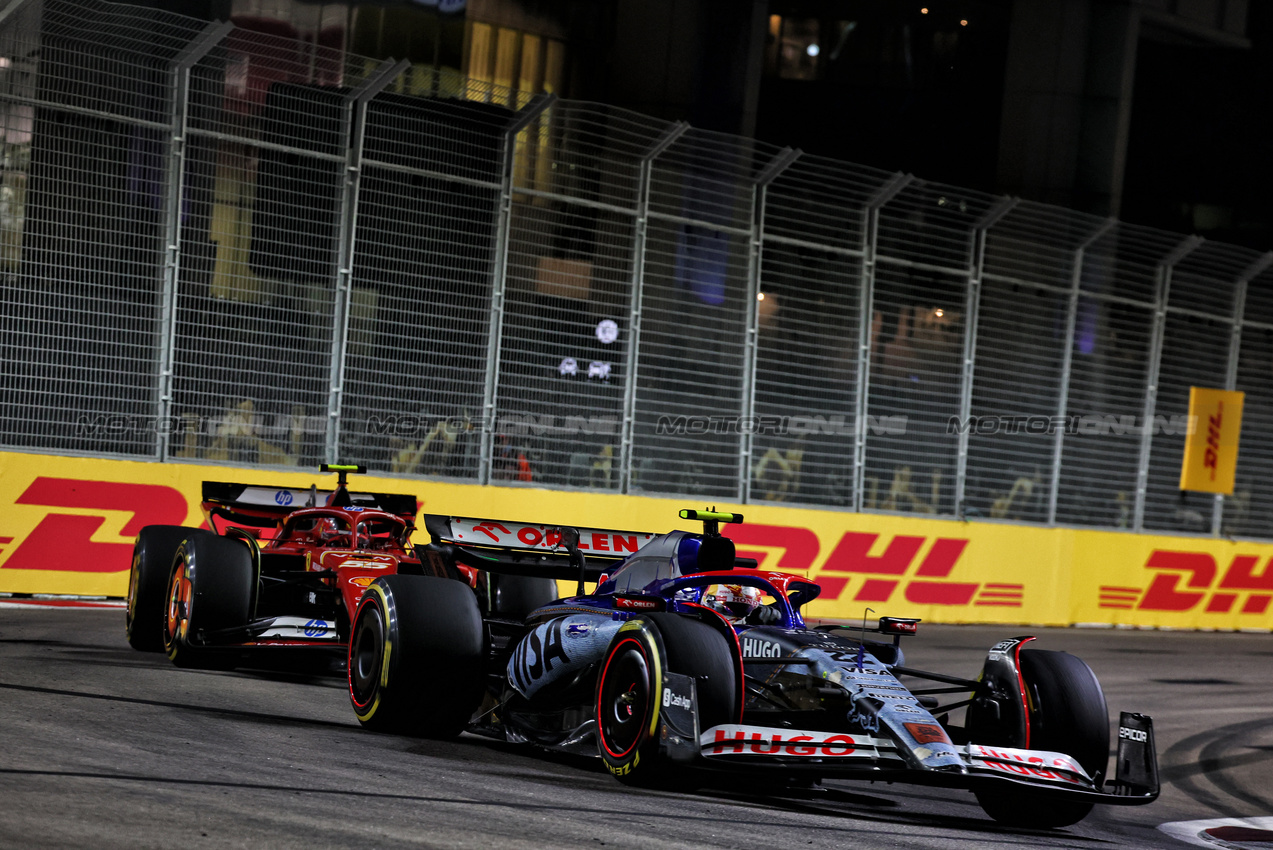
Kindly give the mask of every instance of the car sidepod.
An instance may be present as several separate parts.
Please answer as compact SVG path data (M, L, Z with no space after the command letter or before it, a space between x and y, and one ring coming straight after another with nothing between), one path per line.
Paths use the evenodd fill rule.
M581 673L600 662L611 640L622 624L608 614L573 612L552 616L535 626L517 644L507 664L506 677L510 686L527 700L550 695L554 691L574 682Z

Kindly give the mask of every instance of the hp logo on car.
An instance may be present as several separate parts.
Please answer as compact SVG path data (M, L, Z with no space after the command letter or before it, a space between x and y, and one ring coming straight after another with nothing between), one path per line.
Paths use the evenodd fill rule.
M287 506L293 504L293 494L288 490L281 490L276 492L274 499L276 503L282 506Z
M314 619L306 623L304 627L304 634L309 637L320 637L326 635L328 631L328 624L322 620Z

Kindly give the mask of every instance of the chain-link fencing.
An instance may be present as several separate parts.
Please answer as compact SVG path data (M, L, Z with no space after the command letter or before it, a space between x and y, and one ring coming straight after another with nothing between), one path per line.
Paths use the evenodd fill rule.
M480 85L430 67L354 56L331 46L97 0L11 0L0 12L0 272L2 276L0 446L28 451L271 466L356 462L383 473L477 482L685 496L703 502L761 502L1051 524L1267 537L1273 513L1273 255L836 161L601 105ZM1176 489L1191 385L1244 390L1246 407L1235 495L1224 499Z

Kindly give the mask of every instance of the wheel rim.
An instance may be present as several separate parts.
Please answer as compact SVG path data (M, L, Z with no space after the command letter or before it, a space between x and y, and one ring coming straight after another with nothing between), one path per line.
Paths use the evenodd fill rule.
M166 612L164 636L166 645L169 649L180 639L187 635L189 624L191 587L185 562L180 560L176 565L169 585Z
M351 687L355 701L361 705L367 704L373 696L377 687L382 663L384 640L384 622L379 606L373 602L366 605L362 614L359 618L351 646L349 670Z
M635 640L629 639L622 643L610 657L604 670L598 703L598 722L603 745L608 753L615 758L623 758L629 755L640 743L649 712L650 700L649 669L643 648Z

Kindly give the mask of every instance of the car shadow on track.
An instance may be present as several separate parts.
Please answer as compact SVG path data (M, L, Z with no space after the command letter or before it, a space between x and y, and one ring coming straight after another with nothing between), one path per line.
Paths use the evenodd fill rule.
M0 645L40 648L56 651L29 657L43 664L90 664L96 667L112 667L132 669L173 669L173 665L162 652L140 652L127 648L107 647L60 639L38 638L0 638ZM346 674L342 663L326 654L301 656L298 652L285 659L258 659L238 664L231 670L216 671L186 669L187 673L235 674L296 684L302 684L344 689L346 685Z
M156 707L179 709L199 713L233 718L253 722L274 725L296 725L357 731L356 723L352 717L348 723L317 719L285 716L234 709L97 693L43 687L0 682L0 690L18 691L91 700L98 700Z
M627 786L610 778L599 757L539 749L529 745L508 743L474 735L451 741L417 741L404 748L405 753L447 759L465 760L459 748L474 747L499 757L490 764L490 774L560 788L563 792L578 793L581 773L605 778L589 787L590 792L623 799L635 796L692 799L711 804L742 807L753 813L764 808L793 813L900 826L1000 836L1064 837L1067 841L1082 844L1103 842L1068 831L1023 829L1001 826L987 817L924 813L907 808L907 801L833 786L782 786L764 775L705 774L703 786L691 791ZM936 796L917 786L903 792L907 798L928 800L943 807L976 807L975 802ZM705 816L678 813L660 817L689 817L698 821ZM482 772L480 764L467 766L468 772ZM756 793L763 782L771 791ZM526 760L524 768L515 761L519 757ZM548 765L565 770L537 769Z
M470 807L476 812L496 807L524 813L563 813L575 818L612 818L616 809L614 799L640 794L669 796L661 792L644 792L619 785L590 787L590 791L601 792L603 798L592 804L579 800L577 783L567 786L574 794L560 796L560 801L542 802L520 798L409 793L353 787L331 788L263 782L251 782L106 771L0 768L0 776L23 777L29 781L41 778L108 782L112 787L128 782L171 789L177 787L235 790L261 794L307 796L325 798ZM735 797L703 793L677 796L695 799L710 806L726 806L726 811L715 811L710 808L668 807L656 815L666 828L675 832L675 822L737 825L740 816L735 807L744 810L747 822L756 828L783 829L791 825L781 818L767 819L761 812L765 810L808 816L823 816L846 822L867 822L888 826L929 828L944 833L982 834L989 840L1011 837L1054 846L1056 838L1065 838L1068 846L1109 843L1105 840L1056 831L1006 829L984 820L944 815L864 812L860 809L845 810L777 797L756 795ZM828 824L805 823L804 830L839 831L842 827L835 822Z

